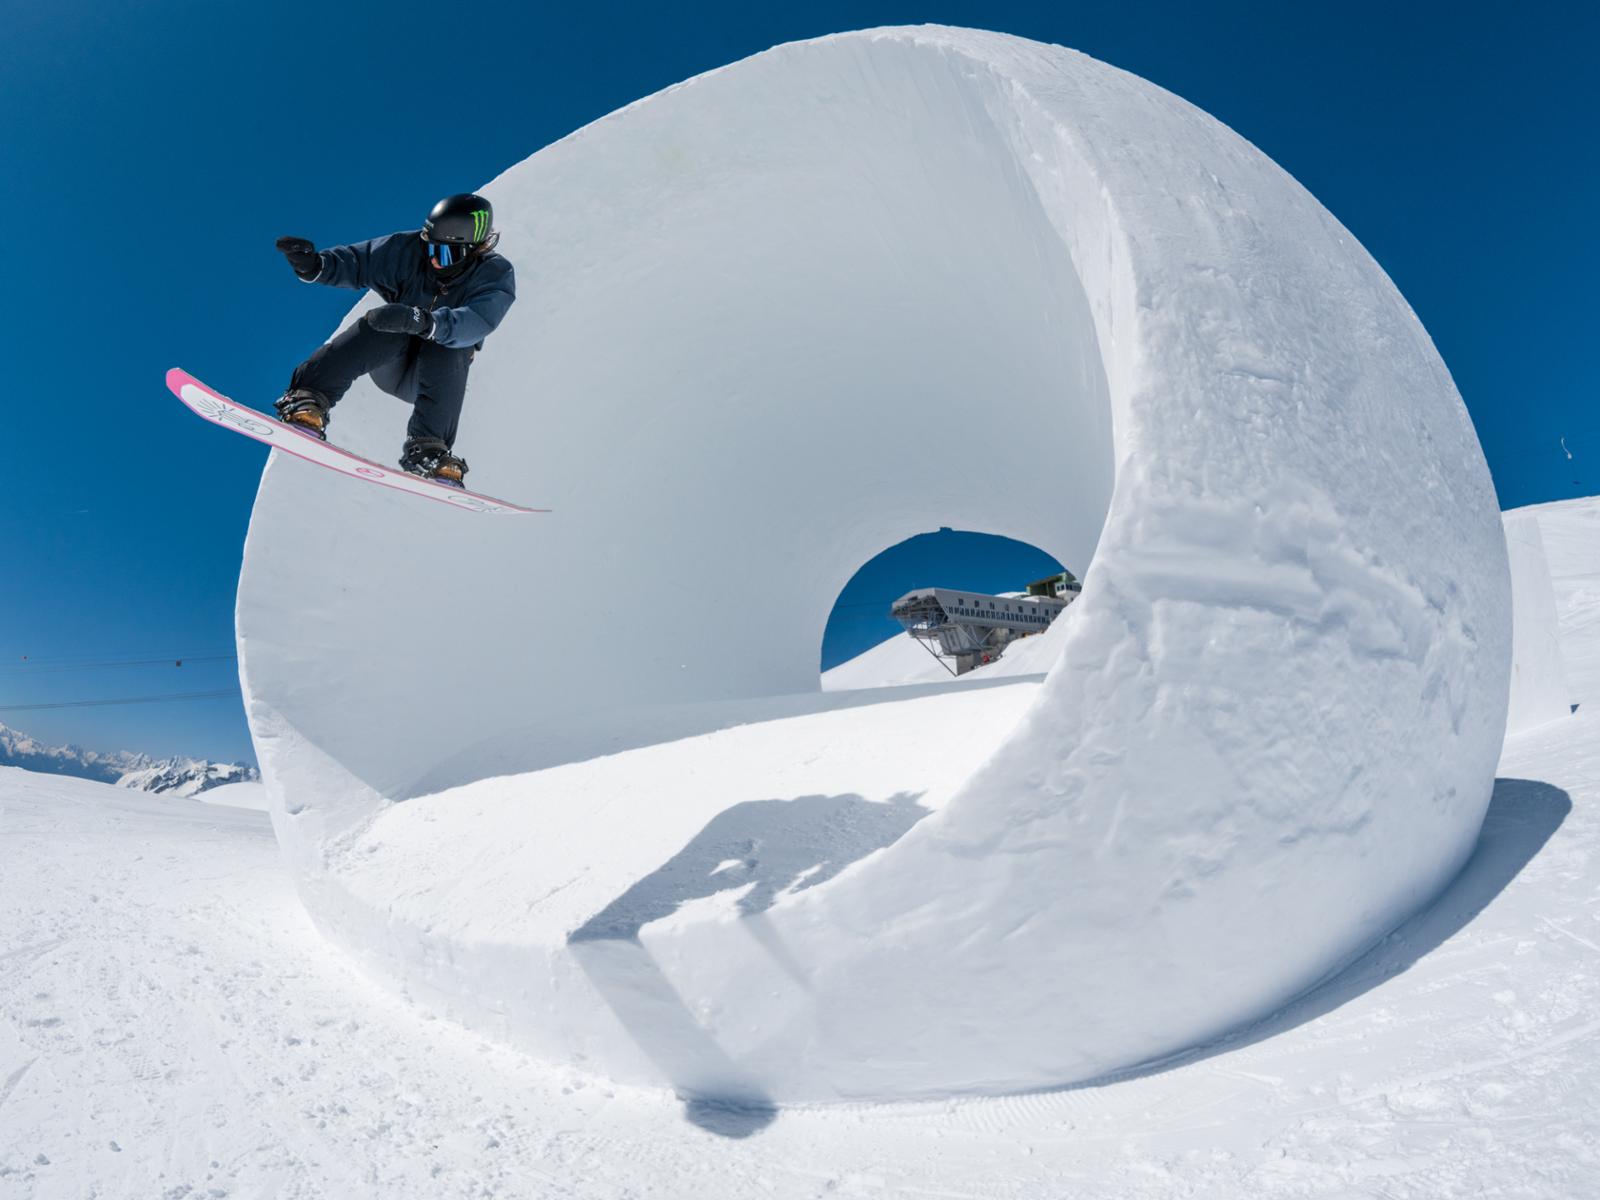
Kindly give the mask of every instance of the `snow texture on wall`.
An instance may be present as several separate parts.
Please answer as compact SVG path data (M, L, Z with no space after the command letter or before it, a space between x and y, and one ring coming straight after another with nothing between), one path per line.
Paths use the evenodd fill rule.
M1503 516L1512 582L1513 614L1513 653L1507 733L1530 729L1570 715L1571 701L1563 665L1556 598L1537 514L1515 510Z
M546 1056L700 1095L782 1102L1026 1089L1088 1079L1224 1033L1306 989L1435 893L1469 853L1486 807L1506 717L1511 612L1506 552L1491 484L1468 414L1424 329L1377 263L1295 180L1228 128L1157 86L1074 52L989 33L926 27L871 31L782 46L639 101L544 149L488 185L522 297L475 365L459 446L486 490L556 509L551 517L491 521L412 502L275 454L263 476L241 575L237 624L249 714L279 836L321 927L389 977ZM538 943L509 911L459 926L415 916L417 880L362 887L353 849L380 816L416 796L696 732L711 711L817 689L817 650L832 601L859 565L893 543L947 525L1035 544L1084 576L1084 596L1049 634L1056 661L1024 717L925 820L867 822L882 848L815 884L736 909L686 906L667 921L631 881L556 942ZM404 410L363 384L335 411L334 438L374 457L397 450ZM439 838L512 857L496 830L434 805Z

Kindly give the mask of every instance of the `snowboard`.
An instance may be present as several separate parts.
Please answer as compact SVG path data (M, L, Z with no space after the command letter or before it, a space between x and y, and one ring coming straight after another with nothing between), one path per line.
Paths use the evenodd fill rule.
M221 395L181 369L173 368L166 375L167 386L191 411L211 423L266 444L275 449L346 475L473 512L513 514L545 513L551 510L523 507L407 473L397 467L377 464Z

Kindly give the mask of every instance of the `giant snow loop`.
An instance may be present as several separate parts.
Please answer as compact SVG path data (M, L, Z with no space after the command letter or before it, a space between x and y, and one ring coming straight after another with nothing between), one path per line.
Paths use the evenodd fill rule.
M1509 645L1507 560L1489 477L1461 400L1419 321L1375 262L1293 179L1233 132L1156 86L1068 50L970 30L914 27L783 46L636 103L539 152L488 185L524 296L475 367L460 444L492 491L549 501L557 514L530 527L437 514L279 458L263 477L241 579L237 620L249 714L281 839L320 927L410 994L549 1058L699 1096L782 1102L1017 1090L1085 1080L1224 1032L1301 992L1431 896L1469 852L1487 803L1505 718ZM920 820L894 796L761 796L666 834L640 780L603 786L612 752L769 714L817 688L817 645L833 599L858 565L903 537L946 525L1006 534L1088 570L1047 681L992 754L946 783L949 800ZM804 869L810 830L855 828L860 843L809 885L725 903L667 886L749 823L790 833L755 850ZM334 434L365 455L390 454L403 413L364 386L341 404ZM518 789L550 812L523 841L507 832L518 809L480 799ZM429 855L405 859L388 833L424 810L435 823ZM620 847L609 867L582 857L601 819ZM525 887L528 904L488 912L473 898ZM566 846L570 878L533 877Z

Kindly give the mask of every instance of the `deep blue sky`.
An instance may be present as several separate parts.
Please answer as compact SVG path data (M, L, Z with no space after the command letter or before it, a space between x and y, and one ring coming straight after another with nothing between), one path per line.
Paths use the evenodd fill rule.
M1173 89L1241 132L1294 174L1358 236L1394 278L1433 335L1475 418L1505 506L1600 491L1600 431L1593 360L1600 185L1595 132L1600 6L1368 3L862 3L542 6L517 4L123 2L58 0L8 5L0 45L0 211L6 224L5 413L0 546L0 721L50 740L231 758L251 755L238 699L20 711L6 706L235 689L230 616L240 548L264 452L188 417L162 387L163 370L179 363L236 397L264 405L352 302L349 294L299 287L271 247L275 235L293 232L330 244L416 224L439 195L476 186L572 129L687 76L791 39L874 25L927 21L984 26L1075 47ZM1013 566L965 539L929 538L927 555L866 573L841 601L867 606L932 578L972 588L1006 585ZM830 660L886 632L851 609L835 623ZM184 656L184 667L98 664Z

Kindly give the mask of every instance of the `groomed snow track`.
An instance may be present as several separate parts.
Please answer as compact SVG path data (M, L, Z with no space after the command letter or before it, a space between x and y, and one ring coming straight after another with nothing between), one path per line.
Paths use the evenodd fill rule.
M502 521L416 504L274 455L253 513L238 597L241 673L277 832L319 926L386 978L464 1021L547 1057L709 1098L774 1103L1018 1090L1086 1080L1210 1038L1280 1005L1374 941L1435 892L1463 861L1484 816L1505 721L1510 632L1506 552L1492 486L1467 414L1425 331L1380 268L1303 188L1236 134L1161 88L1073 52L998 35L932 27L870 31L780 47L638 102L541 151L488 186L523 295L476 365L460 444L484 487L556 514ZM929 816L907 795L772 795L661 834L646 778L606 766L613 751L679 739L673 770L697 771L694 734L799 713L816 692L819 637L839 588L866 559L905 537L945 525L1007 535L1086 570L1084 596L1050 634L1054 665L992 747L958 769ZM670 888L721 836L787 862L792 887ZM362 387L337 410L336 435L359 454L389 456L404 421L396 402ZM390 821L431 821L439 857L396 857ZM504 818L524 787L553 818L509 836ZM621 850L597 882L590 843L602 819ZM585 864L584 887L537 875L563 857ZM816 734L815 758L845 743L849 711ZM490 903L515 882L526 905Z

